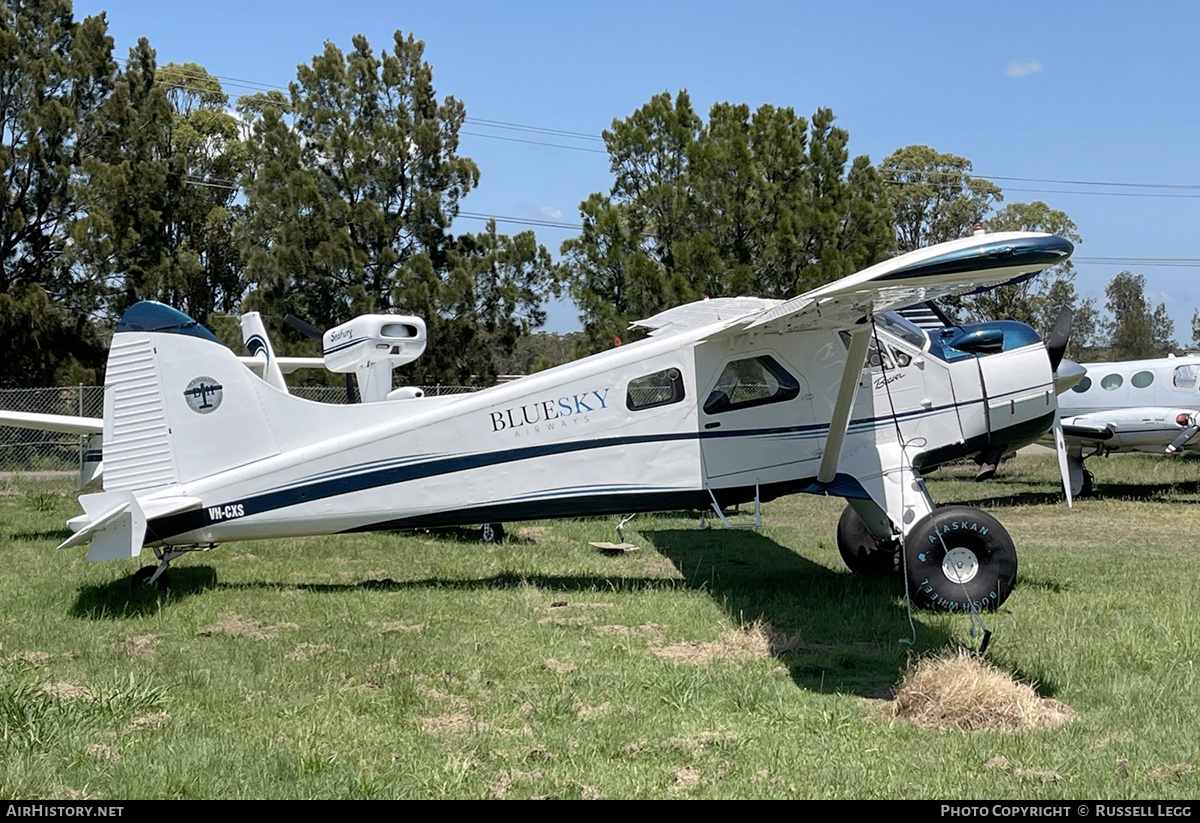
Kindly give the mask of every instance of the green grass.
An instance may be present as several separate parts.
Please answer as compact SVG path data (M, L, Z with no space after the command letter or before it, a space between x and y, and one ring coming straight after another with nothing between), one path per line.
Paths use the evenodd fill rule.
M863 580L844 570L832 538L842 502L802 496L768 503L761 531L698 530L692 514L638 515L625 529L638 551L611 558L588 547L589 540L613 540L616 519L510 524L507 543L487 547L466 530L229 544L175 563L170 597L131 589L128 578L138 564L86 564L81 551L54 552L76 501L29 485L0 498L0 794L6 798L941 798L1195 798L1200 792L1200 746L1200 686L1196 671L1200 632L1192 612L1200 597L1200 462L1132 457L1090 462L1101 497L1063 506L1051 456L1020 456L988 484L974 484L965 470L944 469L929 478L936 501L983 505L1003 523L1017 543L1021 566L1018 588L999 612L985 617L993 636L989 658L1076 710L1079 719L1060 729L1017 734L925 730L883 718L879 707L912 656L979 642L965 617L915 612L911 629L899 582ZM790 652L739 651L737 629L760 619L794 640Z

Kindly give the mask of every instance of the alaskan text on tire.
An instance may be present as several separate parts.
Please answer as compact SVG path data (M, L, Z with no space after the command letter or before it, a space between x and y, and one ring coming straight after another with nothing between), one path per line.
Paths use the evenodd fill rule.
M919 521L909 533L904 542L905 561L910 595L918 605L932 610L945 611L995 610L1005 601L1013 589L1017 575L1017 556L1012 540L1001 524L988 514L972 507L953 505L937 509Z

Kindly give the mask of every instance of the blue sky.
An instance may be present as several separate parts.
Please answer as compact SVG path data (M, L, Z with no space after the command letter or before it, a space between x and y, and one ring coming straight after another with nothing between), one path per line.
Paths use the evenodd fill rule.
M465 212L567 222L578 221L578 204L594 191L607 191L612 180L601 142L493 127L478 121L487 120L595 135L660 92L687 89L701 114L717 101L788 106L807 117L820 106L830 107L850 134L851 155L867 154L875 163L902 145L921 144L971 159L975 172L1001 184L1008 202L1042 200L1073 218L1084 241L1076 250L1077 288L1103 307L1105 284L1122 269L1146 275L1148 296L1168 306L1179 342L1190 343L1190 317L1200 303L1200 265L1152 265L1135 262L1086 262L1086 258L1200 259L1200 48L1200 3L1020 2L997 3L769 2L472 2L211 0L193 4L137 0L75 1L77 18L105 10L120 58L143 35L157 51L159 62L196 62L224 80L231 95L286 85L328 40L348 51L353 35L363 33L377 51L390 47L395 30L424 39L438 94L463 100L469 120L461 147L482 169L481 185L462 203ZM551 312L550 330L577 328L572 307L558 304ZM574 230L538 227L538 240L554 252ZM1172 188L1089 185L1099 182L1192 186ZM462 230L477 230L482 223L463 221ZM510 234L528 227L501 223Z

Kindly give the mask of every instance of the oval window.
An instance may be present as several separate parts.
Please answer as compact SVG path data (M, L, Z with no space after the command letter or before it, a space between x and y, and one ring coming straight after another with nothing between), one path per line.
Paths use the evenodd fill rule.
M1079 393L1084 393L1091 387L1092 383L1091 378L1084 376L1072 387L1072 391Z
M1123 383L1123 378L1118 374L1109 374L1102 379L1101 386L1104 390L1114 390L1120 387Z
M1131 384L1137 388L1145 388L1151 385L1154 380L1154 374L1149 371L1140 371L1132 376L1130 380Z

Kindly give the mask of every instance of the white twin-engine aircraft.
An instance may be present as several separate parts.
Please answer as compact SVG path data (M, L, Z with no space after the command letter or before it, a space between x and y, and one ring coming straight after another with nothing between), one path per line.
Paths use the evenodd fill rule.
M1019 279L1068 259L1074 248L1068 240L1044 234L1004 233L969 237L908 253L787 301L746 298L710 299L671 309L636 324L650 331L648 338L472 394L424 398L416 388L391 389L391 368L418 357L425 347L425 325L417 317L363 316L323 334L325 367L357 375L364 403L343 406L312 402L288 394L280 366L310 365L274 357L258 316L244 318L245 337L255 355L247 365L192 319L160 303L138 303L123 316L113 337L106 375L103 429L103 492L81 495L84 514L69 521L74 533L61 547L91 542L88 560L131 558L150 546L160 563L140 570L134 579L161 587L168 565L186 552L234 540L483 523L485 535L498 535L503 521L681 509L713 510L724 523L725 507L800 492L839 495L849 502L836 531L843 557L855 572L904 568L915 600L927 607L950 610L995 609L1015 583L1017 560L1011 539L994 517L963 505L934 509L921 470L968 456L998 453L1036 440L1058 421L1057 397L1084 373L1063 358L1066 330L1045 347L1031 328L1011 322L944 329L935 338L889 310Z
M1084 364L1089 373L1061 398L1060 413L1067 446L1070 481L1073 493L1086 496L1092 492L1094 479L1092 473L1084 468L1085 459L1092 456L1134 451L1162 454L1177 454L1200 447L1200 354L1146 360Z

